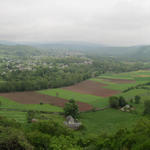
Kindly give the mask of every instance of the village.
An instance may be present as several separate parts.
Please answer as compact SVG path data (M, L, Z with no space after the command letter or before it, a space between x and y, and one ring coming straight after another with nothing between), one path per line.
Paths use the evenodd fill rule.
M92 64L93 61L91 59L87 58L84 56L81 57L77 56L71 56L67 54L68 55L60 56L62 57L57 56L53 57L49 56L39 56L21 57L16 57L6 56L0 57L0 75L2 75L2 76L10 72L23 71L34 71L38 69L39 68L44 68L42 67L48 68L52 68L57 67L55 68L61 69L69 67L69 65L88 65ZM64 60L66 57L73 61L67 62L63 62L63 58ZM79 61L74 61L74 59Z

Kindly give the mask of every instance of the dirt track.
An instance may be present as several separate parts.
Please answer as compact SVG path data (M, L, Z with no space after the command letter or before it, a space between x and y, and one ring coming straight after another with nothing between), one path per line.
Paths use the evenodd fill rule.
M65 103L69 101L61 98L60 98L47 95L42 94L35 92L14 92L12 93L0 93L0 96L2 96L6 98L10 99L23 104L40 104L40 102L42 102L46 104L49 104L61 107L64 107ZM93 107L90 105L86 103L81 102L77 102L77 103L79 107L79 111L81 112L91 110Z
M64 89L69 90L83 94L88 94L97 96L106 97L107 97L120 93L120 91L113 90L104 88L102 88L108 85L106 84L105 84L93 81L87 80L88 81L84 81L75 85L63 88Z

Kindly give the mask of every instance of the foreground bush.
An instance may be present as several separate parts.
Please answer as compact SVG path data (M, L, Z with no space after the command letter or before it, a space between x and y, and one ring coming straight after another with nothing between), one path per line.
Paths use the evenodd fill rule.
M98 139L95 147L92 148L95 150L149 150L150 148L150 135L149 137L150 129L150 120L146 119L139 121L136 126L134 126L133 130L123 129L119 129L114 135L108 136L102 136Z
M119 106L119 102L118 97L114 96L113 96L109 98L109 104L111 108L118 108Z
M150 100L146 100L144 103L144 113L143 111L144 115L150 115Z
M30 144L29 143L22 132L19 130L8 127L0 127L0 150L33 150L33 146Z
M120 129L114 134L105 134L97 136L95 135L90 135L79 133L76 132L70 129L66 128L61 124L57 123L54 121L44 121L32 123L28 124L28 126L20 127L17 130L17 126L12 127L8 126L10 125L6 119L4 119L0 118L1 125L0 128L0 150L149 150L150 148L150 120L146 119L145 119L138 121L136 125L131 129ZM5 122L6 120L7 124L6 128L5 125L1 122Z

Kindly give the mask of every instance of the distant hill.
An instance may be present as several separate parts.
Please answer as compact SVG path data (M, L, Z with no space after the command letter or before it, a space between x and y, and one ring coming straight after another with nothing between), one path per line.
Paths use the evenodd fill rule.
M43 44L35 43L31 44L31 45L39 48L54 49L63 49L76 50L80 51L83 50L87 50L96 49L100 47L101 47L101 45L93 43L85 42L55 42L53 43L41 43Z
M10 55L25 56L31 56L43 54L46 55L51 55L51 54L56 52L57 54L62 52L62 50L65 51L75 51L84 53L88 55L94 55L112 57L127 58L131 60L136 60L149 61L150 59L150 46L148 45L144 46L140 46L120 47L116 47L108 46L100 44L91 43L87 42L64 42L44 43L33 43L29 42L23 43L16 43L19 44L25 44L23 45L15 45L15 43L11 42L6 42L6 41L3 43L7 43L7 45L0 45L0 54ZM0 41L1 44L3 41Z
M139 46L137 50L133 55L129 56L140 60L150 61L150 46L141 46L140 47Z
M0 45L0 55L4 55L19 56L36 56L41 54L41 52L36 48L30 46L22 45Z
M101 45L91 43L81 42L62 42L58 43L52 43L38 44L34 46L40 48L41 48L49 50L54 49L59 50L64 49L69 50L73 50L86 53L87 54L93 55L97 55L113 57L126 57L130 59L147 60L150 58L150 46L139 46L121 47L113 47Z

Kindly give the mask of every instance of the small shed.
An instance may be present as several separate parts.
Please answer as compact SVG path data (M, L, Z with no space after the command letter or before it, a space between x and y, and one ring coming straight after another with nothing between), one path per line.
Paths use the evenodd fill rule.
M121 111L125 112L129 112L134 110L134 108L132 107L128 104L126 105L120 109Z
M81 123L76 121L72 116L68 116L67 115L66 120L64 123L65 125L73 129L78 129L81 125Z

